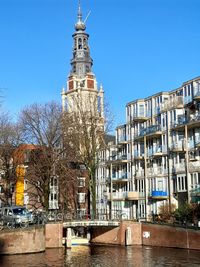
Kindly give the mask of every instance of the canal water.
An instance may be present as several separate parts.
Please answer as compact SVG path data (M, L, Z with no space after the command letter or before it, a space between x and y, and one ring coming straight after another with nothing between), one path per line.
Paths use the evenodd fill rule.
M162 267L166 266L179 267L200 267L200 251L190 250L152 247L143 247L139 246L133 247L119 247L97 246L78 246L71 249L72 250L58 249L48 249L43 253L23 255L0 256L0 266L3 267L69 267L67 266L76 267Z

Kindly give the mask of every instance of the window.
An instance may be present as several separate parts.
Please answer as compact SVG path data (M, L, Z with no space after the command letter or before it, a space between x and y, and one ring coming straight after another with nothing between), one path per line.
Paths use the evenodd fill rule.
M85 193L78 193L78 203L85 203Z
M178 192L182 192L187 190L187 187L186 176L184 175L180 176L177 176L177 182L178 180L177 185L177 190Z
M30 151L26 150L28 151L25 151L24 156L24 162L27 163L29 162L30 155Z
M85 177L78 177L78 187L84 187L85 185Z
M191 180L191 189L194 189L199 187L200 183L200 173L192 173L190 174Z
M140 218L144 218L145 216L145 202L143 201L141 201L137 204L139 204L139 208L138 212L139 214L138 213L139 217Z
M144 106L145 105L141 104L139 106L139 114L137 115L141 116L144 116Z
M191 87L192 86L188 85L188 96L192 95L191 94Z
M78 40L78 49L82 49L82 39L80 37Z

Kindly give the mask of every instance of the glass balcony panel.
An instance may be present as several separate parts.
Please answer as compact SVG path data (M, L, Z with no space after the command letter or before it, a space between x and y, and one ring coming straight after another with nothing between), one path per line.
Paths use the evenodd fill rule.
M154 197L167 197L168 195L167 191L155 190L154 189L151 193L151 196Z
M192 96L191 95L189 96L185 96L184 99L184 104L187 104L191 102L192 100Z

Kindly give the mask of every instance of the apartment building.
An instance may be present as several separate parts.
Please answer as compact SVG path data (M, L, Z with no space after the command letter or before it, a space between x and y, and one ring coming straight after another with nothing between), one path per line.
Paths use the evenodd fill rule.
M105 214L111 218L120 217L130 219L150 219L153 215L158 214L162 205L174 205L178 207L191 202L200 202L200 77L198 77L183 83L181 87L171 91L158 93L143 99L137 99L126 104L126 124L116 127L116 144L110 144L106 151L102 151L99 156L99 167L97 171L97 209L100 218Z

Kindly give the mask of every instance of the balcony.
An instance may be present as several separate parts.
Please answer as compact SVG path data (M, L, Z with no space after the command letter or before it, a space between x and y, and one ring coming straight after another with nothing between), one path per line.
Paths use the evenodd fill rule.
M147 157L153 157L151 156L157 157L162 156L163 152L161 151L163 150L164 152L165 148L164 146L162 150L162 146L156 146L147 150Z
M161 110L161 108L160 107L156 107L154 108L153 109L153 116L160 114Z
M160 125L152 125L148 127L141 130L138 137L135 138L138 139L145 136L148 138L153 138L158 137L162 134L161 127Z
M167 191L157 190L153 190L150 194L150 198L154 199L158 199L162 200L163 199L167 199L168 198L168 194Z
M112 199L112 201L127 200L137 200L141 197L139 193L140 192L134 191L128 191L124 192L113 192L111 196L111 193L107 193L105 194L107 198L107 200L111 201Z
M176 152L180 152L185 151L184 146L184 140L182 140L171 144L170 149L171 151Z
M128 193L127 191L126 198L128 200L138 200L139 198L139 192L135 191L129 191Z
M140 160L144 158L144 152L139 152L138 150L134 150L134 159L136 159Z
M122 144L126 144L128 142L126 136L124 135L120 135L122 136L118 136L117 141L117 143Z
M196 91L194 88L194 100L199 101L200 101L200 90L198 87Z
M112 164L117 164L121 162L123 163L123 162L125 163L129 160L131 159L130 154L129 155L125 154L121 155L122 154L116 154L111 156L110 156L108 161L114 163Z
M112 181L115 182L127 182L128 175L126 174L128 173L122 173L120 174L114 174L112 177Z
M195 162L190 162L189 165L189 172L200 172L200 162L198 161L193 161Z
M112 201L110 200L114 201L118 201L122 200L121 201L125 200L127 193L125 192L113 192L112 194L110 193L106 193L105 196L106 196L108 201Z
M179 115L177 120L171 123L171 128L177 129L176 128L179 130L185 126L188 122L188 119L184 116L186 115Z
M150 177L158 177L167 175L168 172L167 169L162 168L164 167L158 166L157 167L149 168L147 170L147 176Z
M198 113L192 114L194 113L190 114L188 121L188 128L193 128L199 126L200 118L200 112L196 112Z
M192 102L192 96L191 95L189 96L185 96L184 99L184 104L186 105Z
M183 96L178 96L173 99L170 99L164 102L161 106L161 112L165 112L164 111L176 108L183 108Z
M186 169L186 166L184 162L183 162L181 163L180 163L173 167L173 172L178 173L185 173Z
M144 122L148 120L148 116L146 116L145 112L140 112L138 113L134 113L132 119L133 122Z

